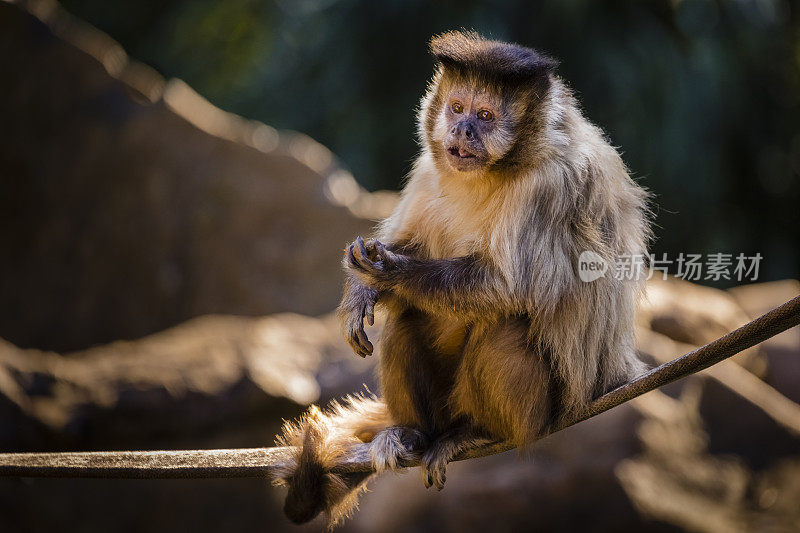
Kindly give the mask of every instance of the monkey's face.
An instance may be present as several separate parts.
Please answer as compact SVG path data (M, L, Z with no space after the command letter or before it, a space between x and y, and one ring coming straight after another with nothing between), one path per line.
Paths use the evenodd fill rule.
M441 112L436 125L434 135L435 140L441 143L445 159L453 170L460 172L470 172L482 170L501 157L510 147L509 121L500 97L467 85L456 85L443 95Z

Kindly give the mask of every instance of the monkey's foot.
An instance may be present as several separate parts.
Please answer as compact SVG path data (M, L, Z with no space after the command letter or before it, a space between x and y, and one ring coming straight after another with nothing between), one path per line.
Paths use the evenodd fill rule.
M442 434L425 450L420 462L420 467L425 487L436 486L440 491L444 486L446 479L446 470L447 464L463 451L495 440L480 432L466 424L464 424Z
M426 488L430 488L432 486L436 486L438 490L442 490L446 481L446 466L450 459L450 454L434 443L423 455L420 466L423 482Z
M419 457L421 450L425 448L427 441L426 437L419 431L412 428L400 426L393 426L379 432L370 443L370 454L374 468L378 472L385 470L393 470L407 466L414 458Z

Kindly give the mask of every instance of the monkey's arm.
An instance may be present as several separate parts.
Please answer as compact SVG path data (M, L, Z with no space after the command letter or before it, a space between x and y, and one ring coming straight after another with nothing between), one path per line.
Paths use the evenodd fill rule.
M377 241L371 241L367 246L360 236L349 248L344 261L349 272L356 276L364 285L395 296L431 313L483 317L496 312L499 307L514 311L512 296L498 283L499 277L486 262L475 256L470 256L448 259L421 259L396 251L391 251Z
M373 353L373 347L364 330L364 319L370 325L374 325L374 308L378 298L378 291L374 288L364 285L359 279L348 272L345 276L343 296L337 312L341 324L343 336L357 355L364 357Z

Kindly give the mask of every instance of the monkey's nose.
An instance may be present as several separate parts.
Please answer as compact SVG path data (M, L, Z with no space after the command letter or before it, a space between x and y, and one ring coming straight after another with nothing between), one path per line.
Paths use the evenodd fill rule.
M474 136L474 128L472 124L466 121L462 121L457 124L450 130L450 134L454 136L459 137L463 134L466 139L471 140Z

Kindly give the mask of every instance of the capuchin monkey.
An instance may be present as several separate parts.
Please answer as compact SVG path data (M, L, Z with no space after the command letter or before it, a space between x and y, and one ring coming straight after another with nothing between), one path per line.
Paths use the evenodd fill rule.
M634 351L633 330L635 304L641 289L641 264L623 277L612 273L618 257L644 257L649 236L647 193L632 181L621 158L602 133L583 116L572 93L554 73L555 61L529 48L486 39L474 33L451 32L432 38L429 48L439 63L420 107L417 126L422 148L394 213L382 223L374 239L357 238L344 252L345 288L339 311L346 339L358 356L369 356L374 350L364 330L364 321L373 324L376 303L387 308L379 369L381 396L352 396L323 410L313 406L299 421L286 423L278 443L296 447L293 458L281 466L275 482L289 486L284 512L298 524L324 512L331 526L352 511L368 475L332 473L353 446L368 443L375 471L400 468L419 458L424 486L444 487L446 464L459 453L487 441L504 440L522 448L546 433L552 424L581 410L592 399L632 378L644 368ZM586 250L603 259L612 269L594 282L583 282L578 275L578 257Z

